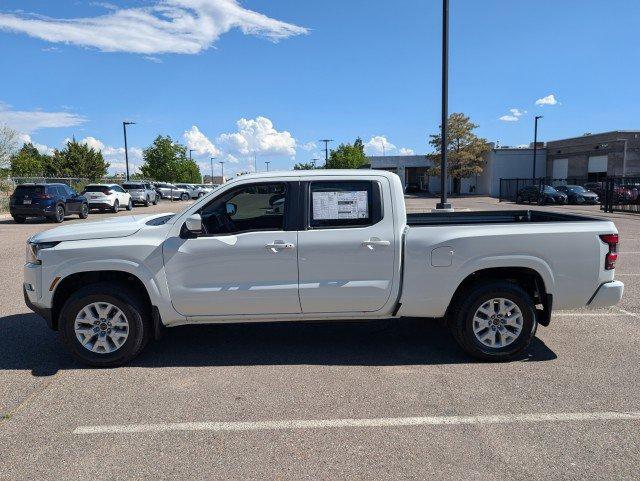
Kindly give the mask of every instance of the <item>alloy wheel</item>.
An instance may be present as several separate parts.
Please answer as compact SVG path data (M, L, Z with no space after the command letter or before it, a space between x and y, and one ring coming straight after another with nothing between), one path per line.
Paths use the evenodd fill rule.
M107 302L95 302L86 306L78 312L74 324L74 331L77 339L84 348L92 352L100 354L109 354L116 351L121 348L126 341L129 335L129 323L125 315L119 308L112 304Z
M484 345L493 348L501 348L509 345L516 341L522 332L523 328L524 320L522 312L515 302L504 298L493 298L480 305L476 311L473 318L473 331L476 339Z

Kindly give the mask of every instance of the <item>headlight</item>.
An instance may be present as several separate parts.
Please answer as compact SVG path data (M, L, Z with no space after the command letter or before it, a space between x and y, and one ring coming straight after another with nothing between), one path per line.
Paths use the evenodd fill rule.
M35 243L28 241L26 245L26 262L33 264L41 264L41 261L38 257L39 253L41 250L55 247L59 242L39 243Z

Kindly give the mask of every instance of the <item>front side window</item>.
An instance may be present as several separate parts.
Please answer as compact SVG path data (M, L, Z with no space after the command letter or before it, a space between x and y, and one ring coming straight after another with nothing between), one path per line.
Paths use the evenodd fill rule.
M234 234L252 231L277 231L284 230L285 206L287 199L287 186L283 183L266 183L243 186L225 193L215 199L205 206L199 212L202 218L202 229L204 235L219 235Z
M378 183L369 181L319 181L310 183L310 199L309 206L310 210L309 223L310 228L324 228L358 226L363 226L375 224L382 218L380 192Z

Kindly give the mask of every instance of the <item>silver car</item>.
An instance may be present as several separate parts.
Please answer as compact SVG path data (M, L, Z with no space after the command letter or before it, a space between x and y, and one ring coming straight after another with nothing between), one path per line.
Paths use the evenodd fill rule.
M126 190L131 195L131 199L134 204L142 204L147 207L151 204L156 205L158 201L157 197L158 197L156 190L150 183L139 181L130 181L122 183L122 188Z
M179 184L176 184L177 187L184 190L188 192L191 198L194 199L201 197L207 193L200 186L193 184L188 184L183 183Z
M173 184L167 183L159 183L155 184L156 190L162 199L170 199L189 200L191 196L185 189L182 189Z

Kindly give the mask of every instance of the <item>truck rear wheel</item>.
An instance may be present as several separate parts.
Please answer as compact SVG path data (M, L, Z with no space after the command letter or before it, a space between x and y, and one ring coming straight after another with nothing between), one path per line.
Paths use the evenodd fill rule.
M517 284L504 281L497 281L477 285L458 297L458 303L452 310L449 324L452 334L462 349L475 358L488 361L507 361L513 359L526 350L535 335L537 324L535 317L535 305L530 296Z
M62 340L69 348L74 356L83 363L96 367L116 367L124 364L137 356L148 342L151 332L148 310L140 299L128 293L120 286L114 283L98 283L88 285L75 292L65 303L61 311L59 322L59 329Z

